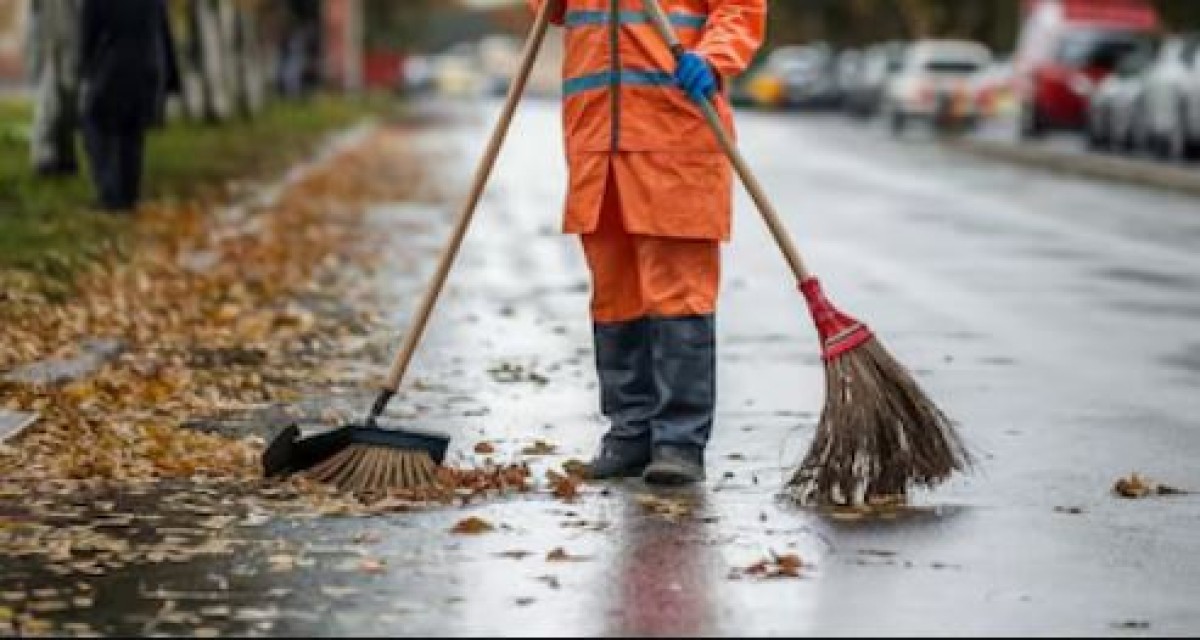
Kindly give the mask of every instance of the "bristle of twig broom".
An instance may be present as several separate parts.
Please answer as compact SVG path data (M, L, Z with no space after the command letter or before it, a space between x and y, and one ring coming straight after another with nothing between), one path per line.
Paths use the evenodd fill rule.
M970 456L946 415L929 398L909 372L896 361L864 325L833 308L814 279L801 285L822 337L825 352L827 384L825 404L810 451L788 484L788 494L799 504L821 506L862 505L875 499L905 497L913 486L932 488L971 466Z
M361 444L350 446L308 471L307 475L317 481L336 486L340 489L357 493L381 493L427 489L438 486L438 466L427 452Z

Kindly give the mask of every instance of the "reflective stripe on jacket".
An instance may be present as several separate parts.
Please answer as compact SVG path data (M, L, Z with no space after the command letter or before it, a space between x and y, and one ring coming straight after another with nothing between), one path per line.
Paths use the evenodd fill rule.
M622 193L621 201L626 228L632 233L700 238L727 238L731 195L729 169L700 110L674 82L675 60L643 10L643 0L563 0L560 12L552 18L565 28L565 57L563 63L563 125L572 179L564 226L568 232L585 233L595 229L610 165L596 154L621 154L627 157L615 171ZM726 86L749 65L764 36L767 0L660 0L684 46L706 58ZM728 130L733 131L732 113L727 100L718 99L718 111ZM528 0L535 10L546 0Z

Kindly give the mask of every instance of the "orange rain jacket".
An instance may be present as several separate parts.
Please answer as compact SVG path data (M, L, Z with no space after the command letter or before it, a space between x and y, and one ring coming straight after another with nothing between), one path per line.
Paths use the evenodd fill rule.
M567 30L563 70L563 121L570 178L564 225L566 233L588 234L597 228L610 170L617 183L624 226L633 235L719 240L729 239L732 198L732 171L699 109L674 82L674 58L643 10L642 0L562 0L562 10L551 18ZM764 38L767 0L660 0L684 46L706 57L725 87L748 66ZM717 110L732 133L732 113L727 100L720 99ZM548 0L528 0L535 10Z

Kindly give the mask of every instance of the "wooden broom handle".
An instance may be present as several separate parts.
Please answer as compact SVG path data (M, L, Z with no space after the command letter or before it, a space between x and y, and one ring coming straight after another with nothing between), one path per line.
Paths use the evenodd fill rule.
M740 177L746 189L755 203L765 223L799 283L808 280L811 275L800 253L765 191L723 125L712 99L706 99L700 105L706 120ZM685 52L658 0L643 0L645 9L657 31L668 45L677 61Z
M420 343L430 318L466 235L493 169L547 32L551 13L560 0L546 0L538 12L524 48L521 64L511 83L502 112L476 172L470 193L460 213L448 243L442 253L431 283L421 300L411 327L407 333L385 380L384 389L391 392L398 391L413 356Z

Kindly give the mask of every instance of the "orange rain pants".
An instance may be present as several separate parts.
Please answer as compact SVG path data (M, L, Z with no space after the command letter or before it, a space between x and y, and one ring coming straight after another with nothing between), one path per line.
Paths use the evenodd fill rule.
M597 226L594 231L580 236L593 281L592 316L596 323L622 322L644 318L670 318L715 314L720 278L720 240L674 238L629 233L626 228L619 190L614 174L610 172Z

